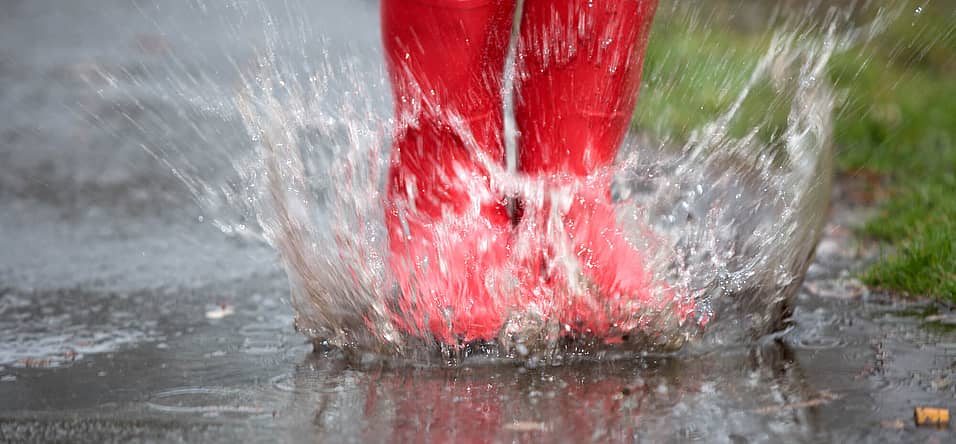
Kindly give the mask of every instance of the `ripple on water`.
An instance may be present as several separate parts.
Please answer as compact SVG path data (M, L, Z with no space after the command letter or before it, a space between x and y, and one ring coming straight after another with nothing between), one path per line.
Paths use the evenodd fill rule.
M236 389L213 387L180 387L159 392L151 396L147 404L149 408L163 412L178 414L201 414L205 416L218 416L223 414L233 416L254 416L266 413L266 409L262 405L251 400L250 394Z
M285 373L276 376L270 379L270 385L277 390L284 392L290 392L290 393L295 391L294 376L289 373Z
M812 350L824 350L837 348L847 346L847 341L843 338L828 336L813 336L809 337L800 337L797 341L797 347Z
M93 293L76 290L31 293L18 291L0 292L0 342L0 364L16 367L51 368L68 366L90 355L113 352L120 349L155 340L159 335L156 321L135 316L132 312L121 309L136 299L125 295L118 295Z
M272 322L256 322L247 324L240 328L239 334L243 339L242 350L244 353L257 355L277 353L288 347L289 327L293 322L284 318L280 321Z

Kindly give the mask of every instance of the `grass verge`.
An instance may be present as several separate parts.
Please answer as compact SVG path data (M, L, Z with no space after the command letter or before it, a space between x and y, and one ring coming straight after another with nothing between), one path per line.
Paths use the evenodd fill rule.
M833 57L828 70L840 100L835 111L834 139L838 149L837 165L841 175L867 174L886 177L888 198L879 203L880 213L863 227L861 234L881 241L884 246L880 259L861 275L867 284L901 292L938 297L956 302L956 0L919 1L902 0L895 3L903 11L884 32L863 46ZM731 104L769 42L770 34L759 15L737 2L717 2L703 9L700 4L661 10L652 33L645 71L645 86L634 123L644 130L679 141L688 136L690 131L713 119ZM785 123L786 108L770 87L759 87L746 102L737 121L740 131L758 124L767 140Z

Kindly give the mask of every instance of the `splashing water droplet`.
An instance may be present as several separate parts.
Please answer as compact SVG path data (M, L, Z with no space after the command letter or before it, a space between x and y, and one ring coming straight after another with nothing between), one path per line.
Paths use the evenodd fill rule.
M757 64L744 74L745 86L718 118L695 129L686 143L652 142L635 134L626 141L609 190L617 199L607 212L621 224L620 234L606 229L598 234L605 242L617 235L645 255L652 285L645 298L599 297L587 269L600 269L600 244L576 245L574 239L588 227L588 219L564 223L570 208L596 205L581 190L596 189L593 180L523 176L483 157L460 116L455 132L482 163L487 175L448 170L448 177L463 183L476 206L501 194L522 202L523 217L512 234L512 261L486 270L483 283L494 312L504 320L495 343L438 346L429 333L409 324L397 308L399 301L415 308L432 304L436 318L454 319L457 312L438 295L425 291L399 298L386 231L383 186L388 169L391 128L396 120L417 123L415 116L391 116L382 69L362 67L350 57L337 57L324 53L321 60L283 56L316 39L275 39L246 75L233 104L248 137L248 150L227 156L235 173L226 183L209 183L184 173L183 178L210 218L224 233L255 237L273 245L280 254L290 280L298 329L334 346L415 357L422 350L456 356L474 346L524 360L595 353L620 341L639 350L674 348L696 337L738 337L775 328L807 265L822 224L832 170L831 117L834 101L825 70L828 59L865 33L838 33L841 15L821 24L796 20L777 31ZM772 84L787 123L770 142L758 137L763 121L739 135L731 132L746 101L764 84ZM435 223L436 253L421 260L422 268L440 277L457 269L456 247L461 246L468 223L451 215ZM568 340L590 320L552 317L563 310L606 317L610 337L573 342ZM543 63L558 63L594 48L554 45L542 36ZM440 96L434 85L410 85L420 91L410 97ZM401 95L398 100L416 111L433 105ZM415 184L408 184L411 208L422 204ZM739 321L745 310L751 330L742 333ZM479 238L477 251L489 251L494 243ZM616 74L624 63L608 62L608 72ZM528 285L529 273L549 285ZM614 43L609 37L594 42L601 49ZM364 58L380 61L382 55L373 51Z

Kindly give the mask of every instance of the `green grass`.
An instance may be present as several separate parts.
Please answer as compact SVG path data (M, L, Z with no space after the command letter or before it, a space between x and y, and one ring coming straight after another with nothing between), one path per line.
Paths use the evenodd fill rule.
M904 11L886 31L865 45L834 57L827 69L840 99L835 110L834 140L838 149L837 165L841 174L883 175L889 179L888 199L880 203L880 214L866 224L861 233L884 243L882 258L861 276L868 284L905 293L941 297L956 302L956 0L919 1L903 0ZM634 123L644 130L680 142L694 129L711 120L731 105L768 44L770 33L734 20L740 3L713 2L714 11L662 10L655 25L647 57L644 89ZM789 103L768 85L757 86L731 127L738 135L750 127L760 126L762 137L770 142L784 125ZM912 13L922 6L922 14Z
M759 59L769 44L769 35L741 33L717 27L691 27L673 22L666 16L657 21L647 53L641 102L635 115L635 124L642 129L683 141L693 129L711 121L730 107L743 89ZM731 135L740 136L749 128L761 127L764 139L770 139L774 131L782 127L786 120L786 102L779 99L768 84L760 84L751 93L732 125Z

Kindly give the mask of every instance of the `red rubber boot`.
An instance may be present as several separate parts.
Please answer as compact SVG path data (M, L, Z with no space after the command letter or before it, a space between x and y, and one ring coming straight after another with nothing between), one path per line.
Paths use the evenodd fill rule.
M520 172L542 178L554 188L565 187L570 194L563 208L551 208L562 204L546 201L543 208L534 209L542 217L553 210L559 211L570 246L565 250L576 259L581 276L562 275L561 267L548 266L548 262L561 261L554 257L554 246L541 246L541 257L528 270L548 270L531 277L531 285L548 287L552 290L554 316L576 333L608 338L643 325L640 314L658 305L652 293L652 277L641 254L632 247L617 224L610 194L611 168L620 144L628 129L639 90L643 61L649 30L656 7L656 0L586 1L525 0L517 52L518 62L516 85L516 121L520 136L518 165Z
M401 290L395 321L408 333L432 336L448 344L494 338L502 324L503 302L494 289L496 272L508 261L511 224L502 197L491 186L489 165L504 165L503 120L501 89L505 57L513 19L514 0L383 0L381 7L384 47L394 96L396 123L386 195L386 221L391 253L389 264Z

